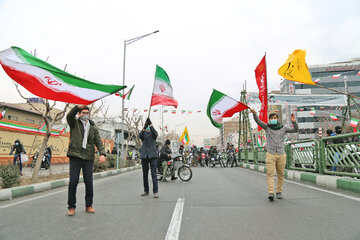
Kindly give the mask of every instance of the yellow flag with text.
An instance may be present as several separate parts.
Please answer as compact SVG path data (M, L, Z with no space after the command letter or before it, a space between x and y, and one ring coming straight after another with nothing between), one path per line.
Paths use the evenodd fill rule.
M187 145L190 141L188 131L186 126L179 140L185 145Z
M288 80L300 82L305 84L314 85L316 84L312 81L306 62L305 63L306 50L296 50L292 53L291 53L285 63L279 68L278 73L286 79Z

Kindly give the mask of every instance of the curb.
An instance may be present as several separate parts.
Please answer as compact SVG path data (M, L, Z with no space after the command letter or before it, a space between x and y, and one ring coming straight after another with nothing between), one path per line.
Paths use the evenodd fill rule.
M313 173L305 172L290 170L285 169L285 178L299 181L308 182L321 186L335 189L339 189L353 192L360 193L360 180L347 177L324 175ZM246 168L264 173L267 171L265 166L259 165L240 163L240 167Z
M49 182L44 182L30 185L4 189L0 190L0 201L9 200L19 197L48 190L66 186L70 183L68 178L66 179L57 180ZM116 170L112 170L104 172L94 173L93 175L93 179L96 179L105 177L119 174L130 171L136 170L141 168L141 164L137 166L123 168ZM83 182L83 177L81 176L80 175L79 182Z

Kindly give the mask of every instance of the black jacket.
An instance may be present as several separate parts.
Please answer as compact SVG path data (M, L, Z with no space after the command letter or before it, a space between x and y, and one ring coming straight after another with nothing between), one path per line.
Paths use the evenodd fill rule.
M144 129L140 132L139 137L142 141L142 145L139 151L140 153L140 159L158 159L158 151L156 145L156 141L158 134L156 130L155 130L153 126L150 127L150 132L145 131Z
M17 145L14 144L9 155L13 155L12 154L15 150L15 154L19 154L23 153L26 154L26 152L23 146L20 142L21 141L17 140L14 142L19 144Z
M172 158L168 156L168 155L172 153L172 152L168 145L164 144L161 149L160 152L160 160L161 162L170 160Z

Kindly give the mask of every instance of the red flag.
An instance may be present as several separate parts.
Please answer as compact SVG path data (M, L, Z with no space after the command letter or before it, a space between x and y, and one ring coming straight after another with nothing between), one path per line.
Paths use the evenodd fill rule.
M259 114L259 119L265 123L268 123L268 119L267 115L268 111L268 106L267 87L267 83L266 64L265 55L262 59L258 65L255 70L256 81L259 89L259 97L261 104L261 108ZM259 125L258 127L258 132L262 129Z

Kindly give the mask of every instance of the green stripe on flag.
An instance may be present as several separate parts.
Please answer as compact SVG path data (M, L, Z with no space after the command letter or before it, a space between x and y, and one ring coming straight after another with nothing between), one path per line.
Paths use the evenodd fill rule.
M112 94L119 90L120 86L114 85L100 84L92 82L86 80L70 74L55 67L48 63L37 58L20 48L14 46L10 48L12 48L17 56L21 59L30 64L37 67L41 68L50 72L55 76L59 78L66 83L76 86L100 91L105 92ZM120 90L126 87L123 85Z
M157 65L156 68L155 79L168 83L171 87L171 85L168 74L166 73L164 69Z

